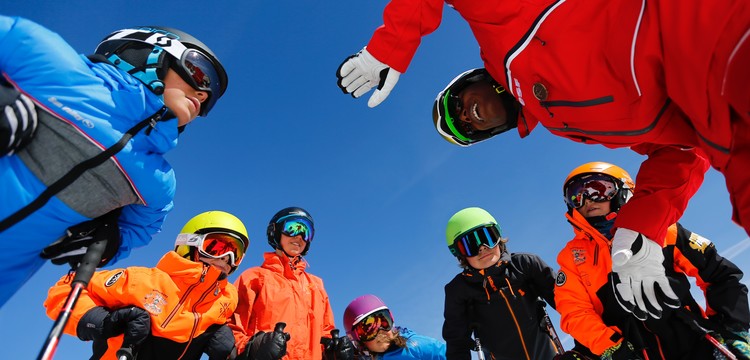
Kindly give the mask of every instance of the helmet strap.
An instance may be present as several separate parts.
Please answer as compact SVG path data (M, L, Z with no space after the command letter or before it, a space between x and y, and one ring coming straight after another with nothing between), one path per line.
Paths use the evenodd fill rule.
M168 64L162 64L159 60L164 52L161 47L155 46L148 56L144 65L140 67L136 67L124 60L115 53L110 56L106 59L119 68L127 72L138 79L150 88L150 90L156 94L161 96L165 90L165 86L159 75L164 76L164 71L168 70ZM165 53L165 58L169 58Z

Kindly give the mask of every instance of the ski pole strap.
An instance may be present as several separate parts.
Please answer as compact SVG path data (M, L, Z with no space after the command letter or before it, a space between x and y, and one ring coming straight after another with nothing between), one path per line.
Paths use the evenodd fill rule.
M51 198L79 178L84 172L101 164L123 149L133 136L149 124L154 124L161 119L167 113L168 109L164 106L154 114L138 123L130 129L114 144L100 153L90 158L79 163L72 168L64 175L49 186L36 198L31 202L6 218L0 222L0 233L13 226L24 219L32 213L44 206Z

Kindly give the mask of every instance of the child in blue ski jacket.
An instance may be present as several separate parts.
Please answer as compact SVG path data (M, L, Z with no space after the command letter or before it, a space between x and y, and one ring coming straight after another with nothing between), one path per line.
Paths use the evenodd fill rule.
M46 258L57 264L70 263L75 266L90 243L103 236L100 229L112 229L101 265L127 257L133 248L145 246L160 229L165 216L172 209L176 175L163 156L177 145L178 132L198 116L205 116L227 89L227 74L213 52L195 38L179 30L157 27L141 27L117 31L103 39L91 57L80 56L60 35L24 18L0 16L0 200L0 307L4 304L30 276L41 267ZM83 162L98 155L102 163L94 167ZM77 166L87 170L79 176L72 170ZM60 180L67 175L72 181Z
M364 295L353 300L347 307L344 314L344 323L347 333L352 339L358 350L357 359L363 360L368 359L408 359L435 360L446 359L446 347L444 342L425 336L420 335L404 327L394 326L394 321L391 312L382 300L373 295Z

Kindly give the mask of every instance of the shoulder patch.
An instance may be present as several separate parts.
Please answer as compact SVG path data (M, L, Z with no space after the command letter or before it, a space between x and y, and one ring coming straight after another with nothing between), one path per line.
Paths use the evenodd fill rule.
M556 286L562 286L565 284L566 280L566 275L561 269L557 274L555 282Z
M124 270L121 270L119 271L108 278L105 283L105 287L110 287L116 283L122 276L124 274Z
M700 253L704 253L707 247L711 246L711 241L695 233L691 233L689 240L689 246L693 249L700 252Z

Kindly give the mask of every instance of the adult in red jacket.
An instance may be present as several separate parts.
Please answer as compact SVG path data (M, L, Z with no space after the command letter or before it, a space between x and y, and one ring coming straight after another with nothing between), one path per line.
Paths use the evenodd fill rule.
M647 353L649 359L712 359L715 348L681 318L690 312L706 326L721 335L741 359L749 355L747 330L750 326L750 308L748 304L748 289L741 281L744 274L735 264L719 255L716 248L709 240L684 228L678 223L669 227L663 249L667 274L682 303L682 309L666 312L661 319L648 319L642 322L636 321L616 303L610 275L612 260L607 250L611 243L612 234L611 229L620 208L630 197L635 186L629 174L619 167L605 162L591 162L577 167L568 175L563 187L567 208L566 218L573 227L575 237L560 251L557 260L561 268L556 279L555 294L556 309L561 315L561 328L599 357L617 352L630 352L629 346L621 346L630 342L637 349ZM690 293L690 277L700 287L706 300L705 312Z
M697 190L709 163L724 174L735 210L733 219L750 232L750 172L744 171L750 163L750 97L744 86L750 81L750 3L742 0L692 2L688 5L677 0L634 1L566 1L446 0L469 24L479 44L486 69L504 94L496 98L497 107L477 97L460 97L460 92L441 93L435 110L438 130L450 140L461 145L471 144L518 126L521 137L527 136L539 122L555 134L583 143L597 143L609 147L628 147L649 157L639 171L639 192L621 211L613 244L614 268L624 282L618 286L629 310L637 306L658 318L662 309L653 292L655 282L667 293L665 305L676 306L676 295L669 289L661 265L660 246L668 226L676 222ZM337 72L341 89L357 98L377 86L367 105L373 107L385 99L411 60L423 36L437 29L441 19L444 0L392 0L384 10L385 25L377 29L365 49L344 61ZM454 99L462 99L462 107L456 108Z
M327 293L320 278L305 272L306 264L303 257L309 249L314 233L313 220L306 210L292 206L276 213L269 223L267 233L269 244L276 250L264 254L263 266L246 269L235 282L239 295L238 306L230 321L239 351L243 353L250 353L250 359L254 358L251 348L248 352L244 349L250 338L258 333L272 331L276 322L284 322L291 337L287 344L287 360L323 360L323 347L320 340L326 336L330 337L330 331L334 329L334 320Z
M213 360L233 359L236 352L231 330L225 325L237 304L237 290L226 278L239 265L249 243L245 226L237 217L221 211L209 211L196 216L186 223L175 242L175 250L167 252L154 268L134 267L96 272L80 297L64 331L83 340L93 340L94 355L90 359L119 359L115 352L122 347L137 354L137 359L200 359L204 352ZM70 289L70 276L65 276L49 290L49 296L44 305L50 318L55 318L63 307Z

